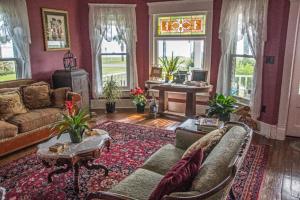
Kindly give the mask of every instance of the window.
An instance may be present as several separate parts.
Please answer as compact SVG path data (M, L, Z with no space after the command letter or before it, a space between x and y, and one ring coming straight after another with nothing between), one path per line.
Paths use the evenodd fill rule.
M158 15L154 15L155 28L154 41L154 58L153 62L155 65L159 65L159 57L171 57L172 55L180 57L183 62L180 66L182 70L192 71L191 70L196 68L200 69L204 69L205 61L206 42L207 36L206 29L206 19L207 17L205 12L193 14L177 14L165 16Z
M231 78L230 93L234 96L241 100L241 102L247 103L250 101L253 88L253 81L254 69L256 62L250 47L249 41L245 33L242 37L242 20L240 15L238 26L238 36L237 34L238 39L236 43L234 44L233 48L233 52L231 55Z
M0 82L4 81L15 80L17 79L16 71L17 69L17 64L15 56L15 52L14 45L12 41L7 35L4 30L4 25L3 21L0 21Z
M122 39L118 34L117 31L116 26L112 26L110 39L104 38L101 47L100 62L101 66L102 78L102 85L106 81L113 77L114 80L118 82L119 86L123 88L124 89L129 89L129 82L130 84L129 75L129 62L127 48L125 43Z

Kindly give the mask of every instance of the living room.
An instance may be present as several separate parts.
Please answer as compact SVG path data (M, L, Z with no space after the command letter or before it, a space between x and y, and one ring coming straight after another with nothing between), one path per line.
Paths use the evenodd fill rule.
M299 45L298 36L300 0L0 0L0 199L176 199L300 199L300 132L298 108L299 96Z

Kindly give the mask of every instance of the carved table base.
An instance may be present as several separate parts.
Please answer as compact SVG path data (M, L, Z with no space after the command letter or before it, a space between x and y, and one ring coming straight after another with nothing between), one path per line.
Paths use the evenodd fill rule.
M104 175L108 177L108 169L104 165L98 164L93 163L94 160L100 157L100 156L102 149L101 149L83 154L81 154L71 158L58 158L53 165L57 167L58 168L48 174L48 183L52 183L52 176L58 174L65 173L71 170L73 171L74 190L77 194L79 191L79 170L81 166L83 166L89 170L97 170L101 169L104 170ZM48 162L46 160L42 160L43 164L49 169L52 165ZM110 142L109 140L105 142L105 146L109 152Z

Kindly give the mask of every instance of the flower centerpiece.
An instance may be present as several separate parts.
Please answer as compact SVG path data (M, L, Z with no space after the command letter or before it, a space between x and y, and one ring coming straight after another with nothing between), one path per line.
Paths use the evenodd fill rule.
M52 126L52 131L53 131L58 134L57 138L59 139L62 134L67 133L69 134L70 138L73 143L79 143L82 141L84 130L89 129L87 123L90 118L90 115L84 110L79 110L75 108L75 106L72 101L67 101L66 100L65 105L68 111L68 114L63 114L63 120L58 123L53 127Z
M131 98L133 99L133 103L135 104L137 108L137 112L140 113L144 113L144 111L146 104L147 100L144 93L144 90L138 87L134 89L131 89L130 94Z

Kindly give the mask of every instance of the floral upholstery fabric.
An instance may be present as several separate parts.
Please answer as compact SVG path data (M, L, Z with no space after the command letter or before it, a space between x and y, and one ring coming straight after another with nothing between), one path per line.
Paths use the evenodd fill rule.
M46 108L44 109L30 110L28 113L17 115L9 119L8 122L13 124L17 126L19 130L19 133L23 133L29 131L45 126L51 124L60 120L62 116L61 115L62 110L57 108Z
M167 144L161 148L155 153L146 161L142 167L144 169L146 169L157 173L163 175L165 175L169 170L176 162L180 160L184 152L184 150L177 148L173 145L171 144Z
M52 107L59 108L64 108L67 95L67 92L71 91L70 90L70 88L66 87L62 87L64 88L59 88L51 90L51 99Z
M207 134L201 138L189 147L185 152L182 157L184 157L201 148L203 149L206 158L210 152L219 142L223 136L226 132L227 131L227 127L225 126L224 128L218 129L211 132Z
M123 180L109 191L110 192L123 195L139 200L148 200L151 194L153 189L156 187L163 177L164 176L148 170L142 169L138 169L132 174Z
M198 175L197 175L192 184L191 190L195 191L204 192L209 190L218 185L222 181L229 175L231 171L228 167L231 162L235 157L240 147L244 141L246 135L246 131L243 127L235 126L230 129L223 137L221 140L211 152L203 163Z
M0 141L1 139L5 139L7 138L16 136L18 132L18 130L17 126L14 125L6 122L4 121L0 121Z
M26 113L27 111L22 101L22 99L20 93L17 91L11 91L13 92L0 93L0 119L4 119L5 120L17 114L19 114Z
M23 100L26 107L30 109L38 109L47 107L51 105L50 94L50 88L48 84L44 82L39 82L27 86L23 86L21 87L21 91L23 96Z

